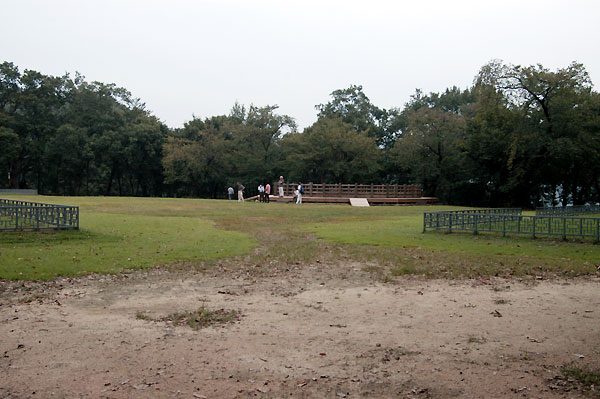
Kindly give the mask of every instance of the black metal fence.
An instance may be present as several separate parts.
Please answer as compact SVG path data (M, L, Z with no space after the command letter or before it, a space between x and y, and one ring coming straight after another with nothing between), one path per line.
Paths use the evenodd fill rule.
M28 230L51 229L79 229L79 207L23 201L0 199L0 230Z
M600 218L591 218L567 216L523 216L520 209L488 209L484 210L472 210L440 212L425 212L423 229L424 233L429 229L450 231L470 231L476 234L480 232L493 232L505 234L527 234L533 237L540 236L557 236L564 239L571 237L591 238L600 243Z
M536 216L560 216L592 214L600 214L600 205L583 205L581 206L552 207L545 207L536 209Z

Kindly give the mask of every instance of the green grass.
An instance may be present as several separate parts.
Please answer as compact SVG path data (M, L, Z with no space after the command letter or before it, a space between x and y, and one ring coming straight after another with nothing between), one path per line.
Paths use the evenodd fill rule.
M288 270L291 265L310 263L323 264L357 262L364 263L364 270L387 282L404 275L419 275L448 278L490 276L535 276L553 274L568 276L596 274L600 265L600 246L587 241L569 241L489 234L422 232L423 212L459 208L440 206L381 207L355 208L345 205L308 204L301 205L188 199L96 197L52 197L39 196L18 198L31 201L78 205L81 213L80 231L0 232L0 279L48 280L61 276L76 276L92 273L116 273L127 270L184 262L193 266L210 267L216 265L227 269L244 268L247 273L257 275L270 275Z
M135 214L135 207L130 214L81 212L80 222L81 230L74 231L4 232L0 234L0 278L11 280L19 279L32 280L47 280L62 276L75 276L93 273L115 273L130 269L146 268L178 261L198 262L239 255L248 252L258 244L249 234L216 229L212 221L190 217L170 216L150 216Z
M521 255L549 258L561 256L577 259L588 259L592 252L600 254L594 247L573 245L555 240L533 239L528 236L519 236L515 235L507 238L497 234L480 233L476 235L469 233L453 233L449 234L438 231L432 231L422 234L422 218L416 218L412 215L399 217L392 220L382 220L319 224L309 225L307 230L316 234L317 237L341 243L367 245L374 245L388 247L402 247L421 248L458 253L470 253L486 255Z
M309 224L303 228L324 240L361 248L360 257L365 261L378 259L391 266L391 275L396 276L407 274L423 274L433 276L448 276L452 277L488 275L530 275L551 272L569 275L578 275L596 272L600 262L600 247L588 241L575 241L565 242L561 240L544 238L540 239L516 235L503 237L499 234L446 233L438 231L422 232L422 207L418 216L411 212L391 218L365 221L349 221Z

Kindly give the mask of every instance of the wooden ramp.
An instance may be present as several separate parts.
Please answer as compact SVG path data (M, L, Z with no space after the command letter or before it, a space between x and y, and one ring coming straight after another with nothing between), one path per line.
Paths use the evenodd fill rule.
M350 198L349 200L351 205L353 206L360 207L368 207L370 206L368 200L365 198Z
M303 196L302 203L318 203L351 204L351 200L363 200L367 201L367 205L362 206L385 205L419 205L434 204L439 202L439 199L432 197L406 198L378 198L376 197L364 198L320 197L308 196ZM295 200L293 196L289 196L279 197L275 195L270 195L270 202L289 203L293 203ZM253 196L245 199L248 201L258 200L258 196Z

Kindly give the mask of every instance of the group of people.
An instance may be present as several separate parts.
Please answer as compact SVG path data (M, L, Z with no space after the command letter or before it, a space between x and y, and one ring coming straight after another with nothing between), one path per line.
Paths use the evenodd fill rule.
M271 186L268 182L264 185L261 183L258 187L259 198L259 202L270 202ZM304 190L301 184L298 185L294 192L295 200L295 204L302 204L302 195L304 194ZM244 193L245 187L239 182L237 182L237 190L238 202L244 202ZM281 175L278 182L278 193L280 198L284 198L284 179ZM232 201L235 192L234 188L230 186L228 189L228 199Z
M271 186L268 182L266 185L260 184L258 187L259 198L259 202L263 202L270 203Z

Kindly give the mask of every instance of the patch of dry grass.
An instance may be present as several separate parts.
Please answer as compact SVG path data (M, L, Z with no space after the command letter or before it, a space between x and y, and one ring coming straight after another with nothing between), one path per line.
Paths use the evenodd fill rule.
M137 319L156 322L162 322L171 323L176 326L180 326L184 325L196 330L211 326L228 324L240 320L241 315L238 311L221 309L213 310L206 309L204 303L200 308L194 311L172 313L166 316L154 318L143 312L139 312L135 315Z

